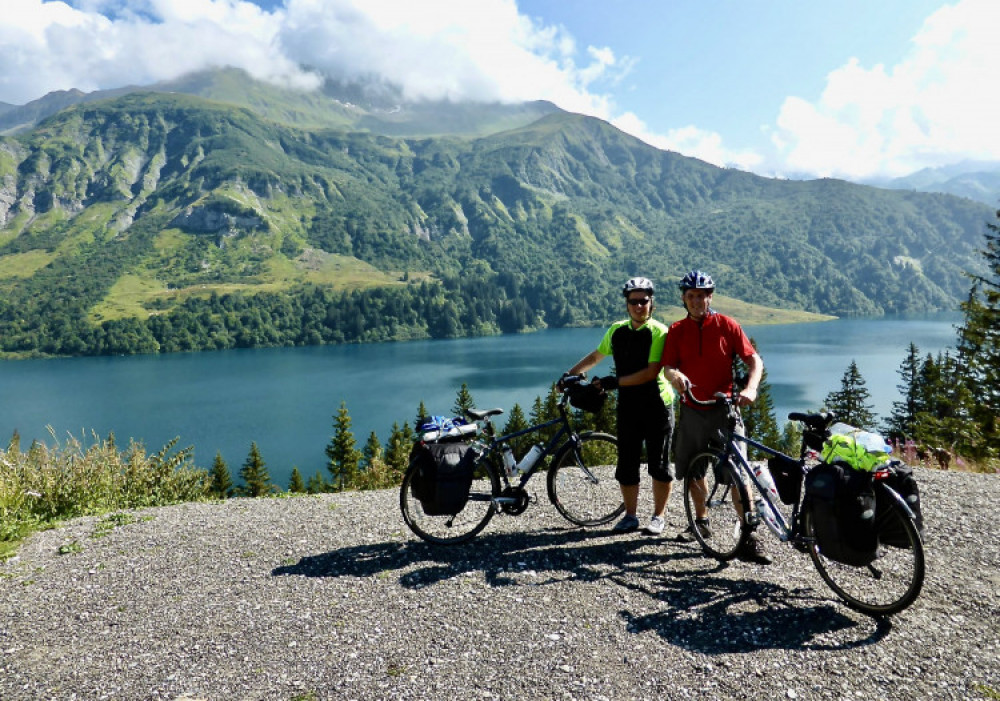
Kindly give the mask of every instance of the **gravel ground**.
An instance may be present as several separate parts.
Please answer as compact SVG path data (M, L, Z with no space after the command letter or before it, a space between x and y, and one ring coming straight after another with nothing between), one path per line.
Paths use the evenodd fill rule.
M15 558L0 565L0 699L510 699L686 699L1000 699L1000 528L992 511L1000 501L1000 477L918 470L927 524L928 573L922 595L912 607L889 620L874 620L838 604L806 557L767 538L775 565L719 564L702 556L697 547L661 538L568 528L545 499L543 482L534 482L541 500L520 517L498 516L472 544L450 548L426 545L410 534L400 519L395 491L189 504L73 521L29 539ZM669 535L683 528L682 501L673 495L668 514Z

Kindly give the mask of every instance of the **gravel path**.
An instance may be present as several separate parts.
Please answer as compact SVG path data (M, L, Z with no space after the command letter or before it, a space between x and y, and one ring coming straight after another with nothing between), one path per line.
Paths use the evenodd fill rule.
M775 564L769 568L740 563L720 566L690 545L639 535L569 529L539 491L541 500L520 517L499 517L470 545L444 548L423 544L408 532L400 519L395 491L178 505L100 519L82 518L30 538L16 558L0 565L0 699L497 699L526 698L567 699L999 699L1000 690L1000 528L993 511L1000 502L1000 477L918 470L927 522L928 578L916 605L887 621L872 620L837 603L805 556L768 540ZM668 514L668 534L683 528L682 503L675 493Z

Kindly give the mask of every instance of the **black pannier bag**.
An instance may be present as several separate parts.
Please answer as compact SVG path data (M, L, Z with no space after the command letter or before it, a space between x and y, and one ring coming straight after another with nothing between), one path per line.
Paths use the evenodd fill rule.
M873 477L872 473L855 470L841 463L822 463L810 469L805 478L806 507L810 512L819 549L825 557L851 566L864 566L874 561L879 541L874 525L876 502Z
M457 514L465 507L469 496L477 452L470 449L470 444L458 442L432 443L419 442L415 445L410 454L410 465L415 467L415 472L411 480L411 493L420 502L425 514L436 516Z
M923 523L918 486L911 467L894 460L888 467L890 475L884 482L901 496L914 514L914 521L918 531L923 535ZM897 519L888 520L880 518L879 538L882 543L896 547L909 547L910 543L903 526ZM880 489L876 495L876 509L881 510L885 508L885 502L889 497Z
M795 504L799 498L803 477L803 472L800 462L781 456L774 456L767 460L769 470L771 474L780 498L783 503L789 505Z

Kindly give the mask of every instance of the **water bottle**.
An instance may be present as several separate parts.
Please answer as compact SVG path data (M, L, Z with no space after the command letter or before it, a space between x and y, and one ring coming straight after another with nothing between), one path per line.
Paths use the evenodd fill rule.
M772 531L776 535L784 541L784 536L774 514L763 498L758 496L755 501L755 506L759 518L763 519L766 524Z
M517 471L521 473L526 472L532 468L537 460L543 452L543 447L539 444L535 444L516 466Z
M502 448L502 460L508 477L511 477L515 475L517 470L517 461L509 444L505 444Z
M778 500L779 498L775 484L768 468L765 463L760 462L758 463L753 463L752 469L760 484L760 485L772 500Z

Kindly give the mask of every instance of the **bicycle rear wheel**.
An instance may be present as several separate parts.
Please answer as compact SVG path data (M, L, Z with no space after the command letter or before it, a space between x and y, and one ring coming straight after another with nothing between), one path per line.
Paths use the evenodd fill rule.
M925 562L921 538L912 519L892 494L887 494L876 514L875 525L877 533L894 533L893 545L880 543L876 552L876 558L871 564L863 566L851 566L826 558L814 540L809 549L812 560L824 581L849 607L870 615L883 616L897 613L912 604L920 593L925 575ZM804 530L807 537L815 539L812 515L807 508L804 514ZM891 491L881 484L876 484L876 489Z
M594 526L609 523L625 511L620 488L615 476L618 459L617 439L609 434L592 433L581 435L578 448L571 441L564 444L553 460L548 473L547 484L549 498L561 515L574 524L582 526Z
M742 506L750 504L747 489L736 469L728 460L720 463L720 456L709 451L698 455L692 460L684 479L684 503L689 525L695 538L706 554L723 561L731 560L735 557L748 539L750 531L742 515L747 509ZM707 528L695 524L699 504L704 505L709 521ZM739 510L734 506L737 502L740 506Z
M483 456L476 466L468 501L457 514L433 515L426 513L420 500L415 497L412 485L418 466L412 465L406 470L400 490L400 506L403 518L409 528L418 536L426 541L438 544L456 544L468 541L483 530L498 509L494 500L501 492L500 481L497 471L488 456Z

